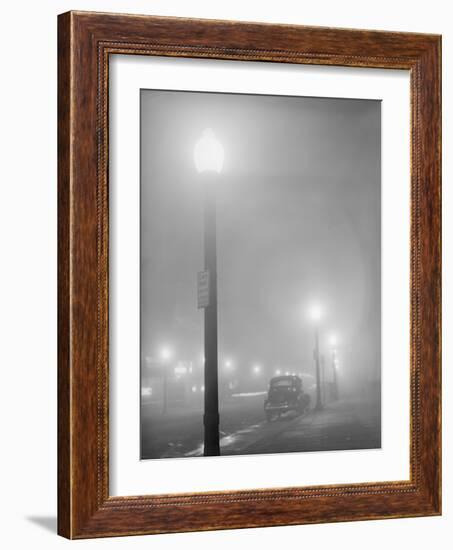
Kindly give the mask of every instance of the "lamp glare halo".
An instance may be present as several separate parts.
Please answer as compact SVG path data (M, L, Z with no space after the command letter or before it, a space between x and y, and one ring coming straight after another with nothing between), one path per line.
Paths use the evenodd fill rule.
M322 309L317 305L312 305L310 309L309 310L309 315L312 321L317 322L321 319L322 315Z
M211 128L206 128L203 132L201 137L197 142L194 149L194 160L195 166L198 172L215 172L219 173L222 171L224 160L224 152L222 144L219 142Z

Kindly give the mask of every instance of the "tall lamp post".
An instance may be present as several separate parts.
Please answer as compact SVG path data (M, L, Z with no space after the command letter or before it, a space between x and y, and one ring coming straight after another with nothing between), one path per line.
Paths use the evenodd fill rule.
M208 288L208 301L203 305L204 309L204 354L205 358L204 375L205 386L204 399L204 456L220 456L219 431L218 365L217 324L217 280L216 225L216 195L215 174L221 172L223 166L224 154L222 146L215 136L213 130L209 128L204 130L194 149L194 160L197 171L203 175L204 241L204 267L207 274Z
M310 310L310 315L311 319L314 323L315 329L315 338L314 355L316 374L316 399L315 410L318 411L323 409L322 403L321 392L321 382L320 365L319 342L319 322L321 318L322 314L320 307L315 305Z
M329 342L331 346L332 350L331 349L332 355L332 369L333 387L332 396L334 400L338 400L339 396L338 388L337 367L337 358L336 351L337 339L335 335L332 335Z

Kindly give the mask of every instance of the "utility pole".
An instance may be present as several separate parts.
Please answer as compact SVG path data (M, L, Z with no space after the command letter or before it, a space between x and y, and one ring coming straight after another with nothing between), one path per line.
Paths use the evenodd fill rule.
M334 400L338 400L339 396L338 387L337 370L336 351L334 348L332 351L332 361L333 383L333 398Z
M318 411L323 409L322 401L321 396L321 379L320 368L319 345L319 331L317 323L315 326L315 345L314 354L316 370L316 399L315 410Z

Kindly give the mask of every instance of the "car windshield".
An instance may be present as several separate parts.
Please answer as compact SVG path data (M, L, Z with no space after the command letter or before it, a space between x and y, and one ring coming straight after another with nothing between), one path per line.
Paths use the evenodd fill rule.
M293 385L293 381L292 380L288 380L282 379L284 380L280 380L272 382L272 384L271 384L273 388L278 387L290 387Z

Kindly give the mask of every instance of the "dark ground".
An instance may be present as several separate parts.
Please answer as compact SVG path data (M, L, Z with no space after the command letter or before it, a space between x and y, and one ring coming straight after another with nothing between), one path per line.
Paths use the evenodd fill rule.
M371 404L367 401L355 399L337 401L326 405L322 411L310 411L298 417L291 414L269 423L264 418L263 406L264 396L236 397L222 403L220 410L221 454L225 455L338 450L380 448L381 443L380 430L380 407L377 401ZM175 408L168 411L165 415L161 413L160 407L151 403L142 403L142 458L158 458L202 456L203 440L202 409L195 407Z

